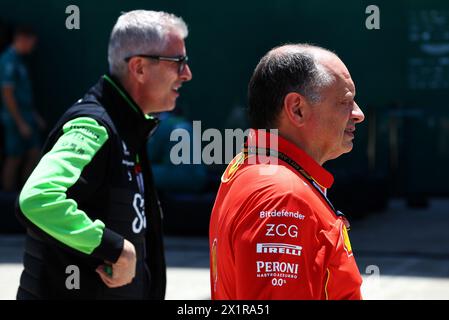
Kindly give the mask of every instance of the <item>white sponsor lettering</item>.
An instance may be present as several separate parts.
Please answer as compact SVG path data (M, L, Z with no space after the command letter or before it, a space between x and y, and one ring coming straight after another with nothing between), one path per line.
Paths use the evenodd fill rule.
M271 211L260 211L260 217L261 219L265 218L276 217L284 217L295 218L300 220L304 220L305 216L299 213L299 211L294 212L285 210L286 209L283 209L280 211L275 210Z
M122 159L122 164L126 166L129 166L134 167L135 165L136 164L132 161L130 161Z
M295 225L291 225L287 227L287 225L285 224L277 224L279 225L273 224L266 224L267 228L267 230L265 236L279 236L283 237L287 235L292 238L297 238L298 234L298 227Z
M278 243L257 243L256 248L256 252L258 253L279 254L284 254L291 255L300 256L301 254L302 247L300 246L288 244Z
M130 152L129 152L127 147L124 141L122 141L122 145L124 154L125 156L129 156L130 154Z
M295 278L297 277L299 265L295 263L282 262L276 261L272 262L266 261L256 261L258 277L285 277L289 278L293 277Z
M136 193L134 197L133 203L133 207L137 216L136 217L133 221L132 225L132 229L134 233L139 234L142 230L142 229L146 228L145 204L144 198L138 193Z
M272 282L272 286L282 286L288 282L284 279L281 279L273 278L271 284Z

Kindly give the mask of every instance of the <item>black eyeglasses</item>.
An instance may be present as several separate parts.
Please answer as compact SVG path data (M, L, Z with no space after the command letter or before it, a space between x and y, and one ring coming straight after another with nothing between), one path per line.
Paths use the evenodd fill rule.
M125 58L124 61L128 63L131 58L136 57L147 58L162 61L167 61L174 62L178 63L178 74L180 74L183 72L188 61L188 56L169 57L163 56L151 55L137 54L139 55L135 55Z

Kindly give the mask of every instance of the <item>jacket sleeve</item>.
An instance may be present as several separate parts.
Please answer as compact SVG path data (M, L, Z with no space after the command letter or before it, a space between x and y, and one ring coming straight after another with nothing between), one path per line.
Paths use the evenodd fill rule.
M333 251L332 249L326 273L326 284L325 289L326 298L330 300L361 300L362 298L360 287L362 283L362 279L355 260L352 250L347 229L341 220L337 220L337 222L328 234L328 238L332 244Z
M317 234L318 230L316 216L308 204L297 195L278 191L267 199L254 201L255 205L250 205L250 210L235 225L233 240L234 255L237 278L236 283L236 293L237 299L261 299L265 300L278 299L322 299L324 284L324 277L323 268L318 266L324 262L325 254L320 247ZM263 199L265 194L260 194Z
M14 86L15 84L15 75L16 65L14 61L10 59L6 60L5 58L4 61L0 61L4 63L0 63L0 85L1 87L8 86Z
M79 180L84 168L91 162L108 139L108 134L106 128L100 125L96 120L86 117L80 117L67 122L62 129L62 134L49 152L44 155L24 186L19 196L19 211L25 219L21 219L27 226L48 238L56 239L59 244L81 253L93 256L106 261L115 262L118 258L123 247L123 237L106 227L102 221L98 220L92 221L86 212L79 209L76 201L67 196L68 190Z

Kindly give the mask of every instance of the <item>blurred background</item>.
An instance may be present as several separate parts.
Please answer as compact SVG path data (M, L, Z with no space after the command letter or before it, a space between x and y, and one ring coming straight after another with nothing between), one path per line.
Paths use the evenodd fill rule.
M207 231L210 213L224 165L172 165L158 155L169 152L169 132L174 128L191 128L192 120L201 121L201 129L248 128L245 112L247 83L259 59L272 47L289 42L306 42L319 45L335 51L346 64L356 85L358 102L366 116L365 122L358 127L353 151L325 165L335 176L335 184L328 194L334 203L353 221L352 241L356 256L359 248L359 267L367 279L367 298L388 299L449 299L449 190L447 183L449 176L449 2L433 0L326 1L322 0L196 1L129 0L125 1L0 0L0 52L8 47L15 25L26 23L34 27L38 37L37 49L26 61L30 74L36 106L50 129L61 114L107 71L107 47L110 31L120 12L136 9L164 10L182 16L189 26L190 35L185 42L194 79L181 89L177 113L154 138L149 147L165 214L165 231L168 236L169 263L172 277L179 283L189 277L175 272L202 271L195 283L202 284L198 295L170 296L180 298L208 298L208 270ZM0 235L0 267L20 264L23 230L14 218L13 207L17 192L0 192ZM365 11L368 5L376 5L380 10L380 30L368 30L364 24L369 15ZM77 5L80 11L80 29L67 29L65 25L68 5ZM381 282L372 282L377 272L365 272L370 264L380 268ZM4 144L0 138L0 160ZM197 265L191 265L192 257L196 257ZM186 291L193 287L186 282Z

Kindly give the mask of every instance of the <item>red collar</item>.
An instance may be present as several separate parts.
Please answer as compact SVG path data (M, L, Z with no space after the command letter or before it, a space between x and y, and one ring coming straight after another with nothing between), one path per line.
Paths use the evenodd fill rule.
M315 160L298 147L291 142L282 137L263 130L255 130L251 129L248 137L247 144L248 147L252 147L267 148L281 152L301 166L308 175L319 185L327 189L332 186L334 179L331 173L318 164ZM276 145L276 140L277 142L277 148Z

